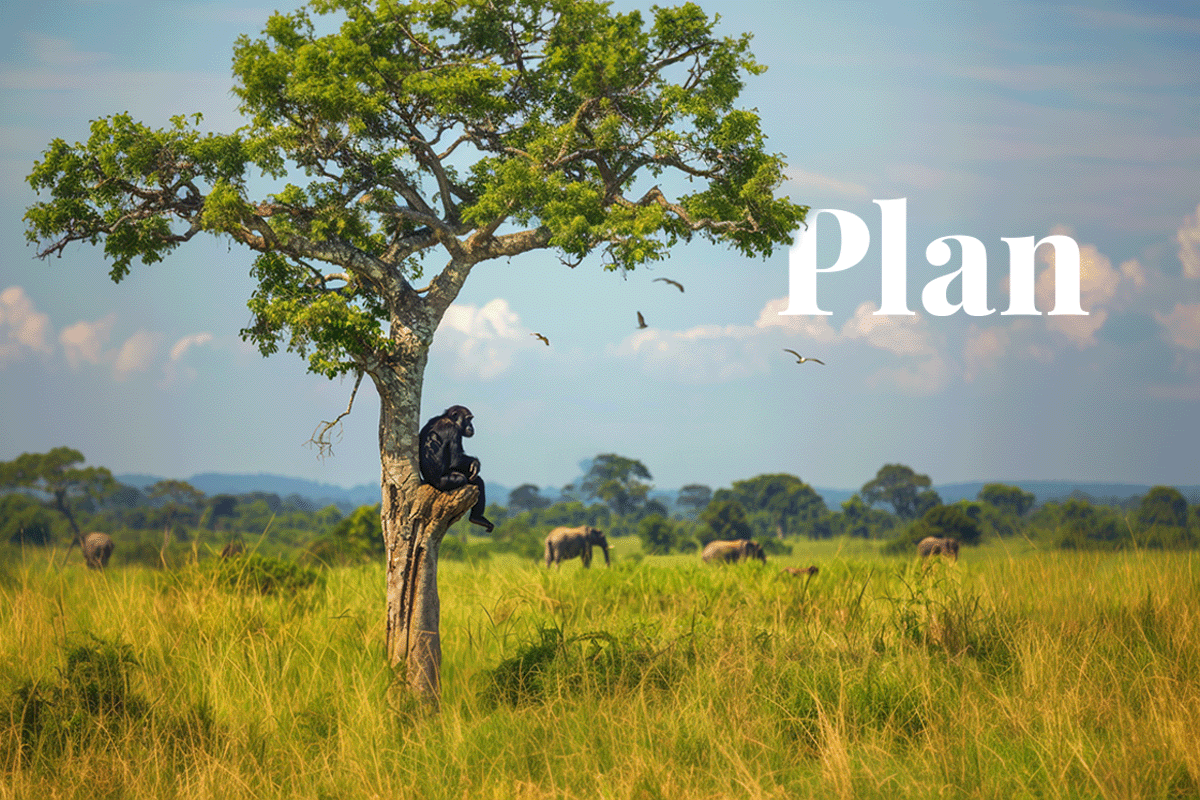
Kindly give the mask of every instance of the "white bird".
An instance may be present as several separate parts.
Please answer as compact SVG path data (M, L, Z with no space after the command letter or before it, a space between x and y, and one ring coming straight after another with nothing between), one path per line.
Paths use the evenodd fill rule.
M785 348L784 351L795 355L798 359L796 363L801 364L810 361L824 365L824 362L814 358L806 358L793 350Z

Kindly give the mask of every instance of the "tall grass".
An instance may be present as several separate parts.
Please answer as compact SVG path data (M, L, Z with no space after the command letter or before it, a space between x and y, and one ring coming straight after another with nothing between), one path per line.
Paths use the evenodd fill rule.
M339 569L308 588L263 594L195 566L171 572L126 568L97 573L28 556L0 571L0 797L327 798L398 797L444 798L977 797L1197 797L1200 786L1200 567L1191 553L1102 554L970 549L958 564L880 558L856 542L797 543L793 558L721 568L704 567L695 556L631 558L620 539L613 568L547 570L511 557L442 565L443 707L433 717L413 706L383 662L382 567ZM821 566L811 582L778 573L782 565Z

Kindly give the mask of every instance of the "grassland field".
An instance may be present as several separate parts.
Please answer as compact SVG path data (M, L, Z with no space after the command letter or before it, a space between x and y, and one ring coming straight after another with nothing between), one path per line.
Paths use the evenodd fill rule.
M439 571L444 655L441 712L421 710L383 662L383 567L376 565L329 570L317 586L267 595L229 588L201 561L171 571L128 566L90 573L77 554L62 568L60 554L12 550L0 565L0 798L806 798L1200 798L1200 557L1190 552L1099 553L1040 550L1020 538L964 550L960 562L880 556L877 544L863 540L793 541L793 556L722 567L702 565L697 555L640 557L635 538L614 539L613 567L582 569L578 559L556 570L501 555L480 563L443 562ZM819 566L811 582L779 574L783 566Z

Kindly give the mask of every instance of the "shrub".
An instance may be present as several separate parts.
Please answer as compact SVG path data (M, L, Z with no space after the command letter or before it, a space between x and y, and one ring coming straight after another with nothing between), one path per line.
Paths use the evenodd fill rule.
M324 586L324 576L316 570L294 563L256 553L250 553L231 558L215 560L209 563L218 585L229 590L245 594L259 594L292 593L316 585Z
M21 760L27 763L39 761L52 764L65 754L106 747L128 724L141 719L149 713L149 705L144 698L130 690L131 673L139 665L128 644L108 642L93 635L87 643L69 646L66 653L66 665L55 680L27 680L19 684L9 697L9 717L19 730L19 741L15 743ZM5 753L5 763L12 763Z

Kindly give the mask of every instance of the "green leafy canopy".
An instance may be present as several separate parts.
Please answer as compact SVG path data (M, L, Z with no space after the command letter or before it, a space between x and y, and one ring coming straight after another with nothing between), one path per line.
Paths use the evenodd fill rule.
M230 134L201 133L199 116L175 118L159 131L119 114L95 121L86 143L53 141L27 180L43 198L26 212L27 237L45 258L76 242L102 244L116 282L126 276L134 260L152 265L200 232L226 236L256 252L252 323L241 333L268 355L281 345L309 357L309 370L331 376L358 369L374 373L393 356L412 360L399 332L414 331L423 347L475 262L546 248L573 266L596 252L607 269L630 269L665 257L673 245L700 236L758 257L788 243L808 209L776 195L784 180L784 158L767 150L756 112L735 107L745 77L762 71L749 52L749 36L717 37L713 19L694 4L622 14L595 0L313 0L291 14L273 14L259 37L240 36L233 50L234 90L248 124ZM426 288L415 289L427 256L440 251L446 265ZM284 188L252 198L260 174Z

